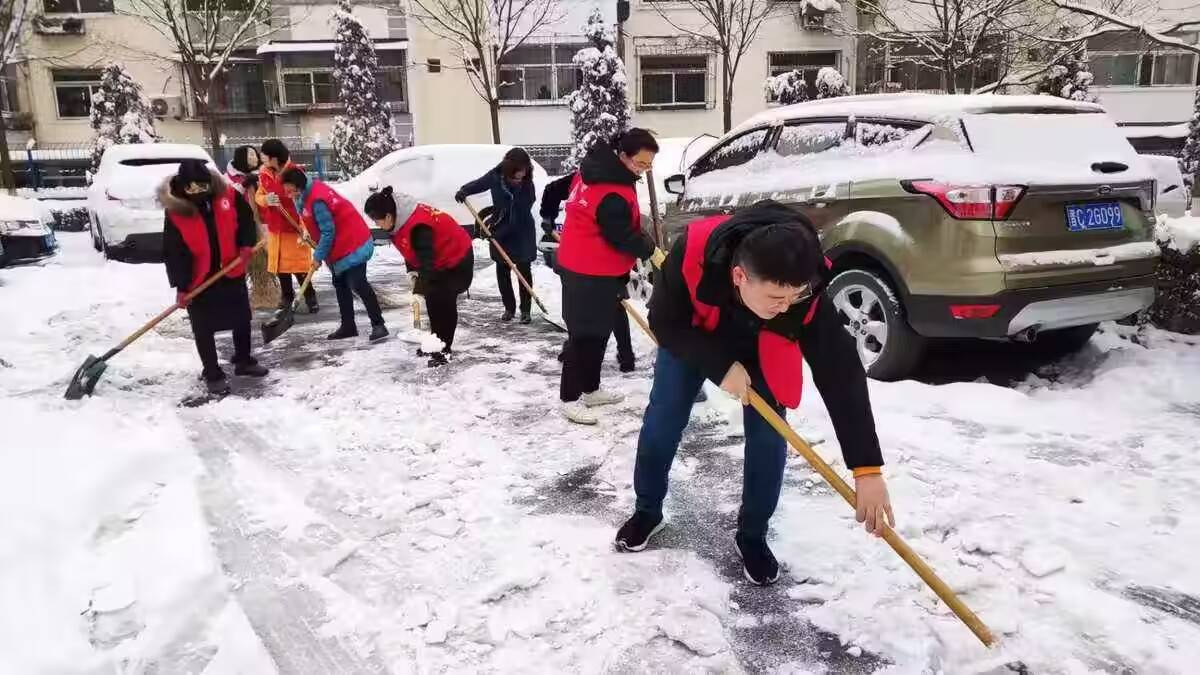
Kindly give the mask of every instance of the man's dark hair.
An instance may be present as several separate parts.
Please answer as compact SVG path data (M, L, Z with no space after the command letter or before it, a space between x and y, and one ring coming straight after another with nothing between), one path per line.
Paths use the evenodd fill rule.
M309 181L305 172L297 167L290 167L283 172L281 179L284 184L289 184L302 191L307 188Z
M290 158L290 153L286 145L280 139L268 139L261 145L260 153L265 156L273 158L282 163L286 163Z
M659 146L651 131L641 128L632 128L615 138L613 143L614 149L628 156L632 156L643 150L649 150L655 153L659 152Z
M396 204L392 186L386 186L381 191L371 194L366 201L364 206L364 210L369 217L376 220L381 220L389 215L396 217Z
M816 283L820 267L823 263L823 255L819 241L812 227L800 222L764 224L748 233L738 245L733 256L732 264L743 268L751 276L757 279L793 287Z

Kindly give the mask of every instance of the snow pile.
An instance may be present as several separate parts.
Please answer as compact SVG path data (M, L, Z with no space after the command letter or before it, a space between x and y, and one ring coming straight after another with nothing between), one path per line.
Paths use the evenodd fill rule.
M1133 242L1109 247L1083 249L1054 250L1015 254L998 254L998 258L1004 271L1015 271L1052 266L1077 266L1081 265L1106 266L1125 261L1154 257L1159 254L1159 246L1152 242Z
M1165 329L1187 334L1200 334L1200 245L1200 218L1193 216L1174 218L1160 216L1155 228L1155 237L1161 249L1161 255L1155 270L1157 292L1154 304L1147 313L1146 319L1155 326Z
M1155 227L1155 238L1164 249L1170 250L1183 254L1191 253L1200 243L1200 217L1194 216L1186 216L1181 218L1159 217Z
M36 199L55 200L85 200L87 196L87 189L83 187L44 187L36 190L29 188L18 188L17 193L18 196Z
M330 133L335 161L346 175L357 175L399 146L393 125L389 104L382 99L379 82L379 66L374 44L362 22L353 14L351 0L340 0L331 18L332 31L339 37L334 50L334 77L339 87L339 100L345 107L345 114L336 116Z
M564 172L573 172L587 153L597 144L608 142L629 128L632 113L628 96L628 83L624 64L615 51L602 12L597 7L589 17L583 33L593 46L580 50L572 60L582 74L581 86L566 97L567 106L571 112L572 138L572 149L563 165Z
M830 67L823 67L817 71L816 80L816 99L823 99L834 98L848 95L850 92L849 87L845 78L837 69Z
M99 89L92 95L90 118L90 125L94 132L91 154L91 172L95 172L105 151L114 144L124 144L154 143L158 140L152 111L140 84L132 78L123 65L111 63L102 70Z

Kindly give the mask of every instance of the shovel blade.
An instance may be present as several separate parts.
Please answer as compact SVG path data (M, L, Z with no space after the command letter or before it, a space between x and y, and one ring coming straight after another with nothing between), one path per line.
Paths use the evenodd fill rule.
M99 379L107 367L107 362L93 355L88 355L81 366L76 370L69 383L64 396L68 400L80 400L84 395L91 396Z
M280 311L273 319L260 325L264 345L268 344L291 328L295 322L295 318L293 309L289 307Z

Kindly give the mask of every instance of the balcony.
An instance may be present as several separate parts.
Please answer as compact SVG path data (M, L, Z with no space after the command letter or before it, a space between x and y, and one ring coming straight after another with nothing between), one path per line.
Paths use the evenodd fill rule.
M35 34L44 35L82 36L86 34L86 24L84 19L79 17L48 17L40 15L35 17L32 22Z

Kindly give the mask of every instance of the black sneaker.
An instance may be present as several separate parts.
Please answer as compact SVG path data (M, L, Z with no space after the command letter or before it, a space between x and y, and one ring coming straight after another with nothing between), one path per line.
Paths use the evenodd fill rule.
M635 356L631 355L626 356L618 355L618 363L620 372L625 373L633 372L636 368Z
M269 369L261 365L253 358L235 365L234 373L239 376L260 377L264 377L269 373Z
M384 324L373 325L369 338L369 342L378 342L388 337L389 331Z
M748 580L757 585L764 586L774 584L780 578L780 567L776 559L766 543L765 539L749 539L738 533L735 538L736 547L743 562L743 568L744 574Z
M218 377L211 379L205 378L206 391L211 395L227 395L230 391L230 387L227 379L223 374Z
M500 320L504 322L511 321L514 317L515 313L511 310L505 310L503 314L501 315Z
M448 355L444 352L436 352L431 354L427 363L427 367L434 368L448 365L449 361Z
M327 336L327 340L336 340L350 338L358 336L358 332L356 326L340 326L337 330Z
M665 524L662 516L647 513L643 511L636 511L619 529L615 539L615 545L620 550L632 552L636 552L644 550L648 544L651 537L664 528Z
M519 323L527 325L531 323L531 314L528 312L523 312L520 317Z

